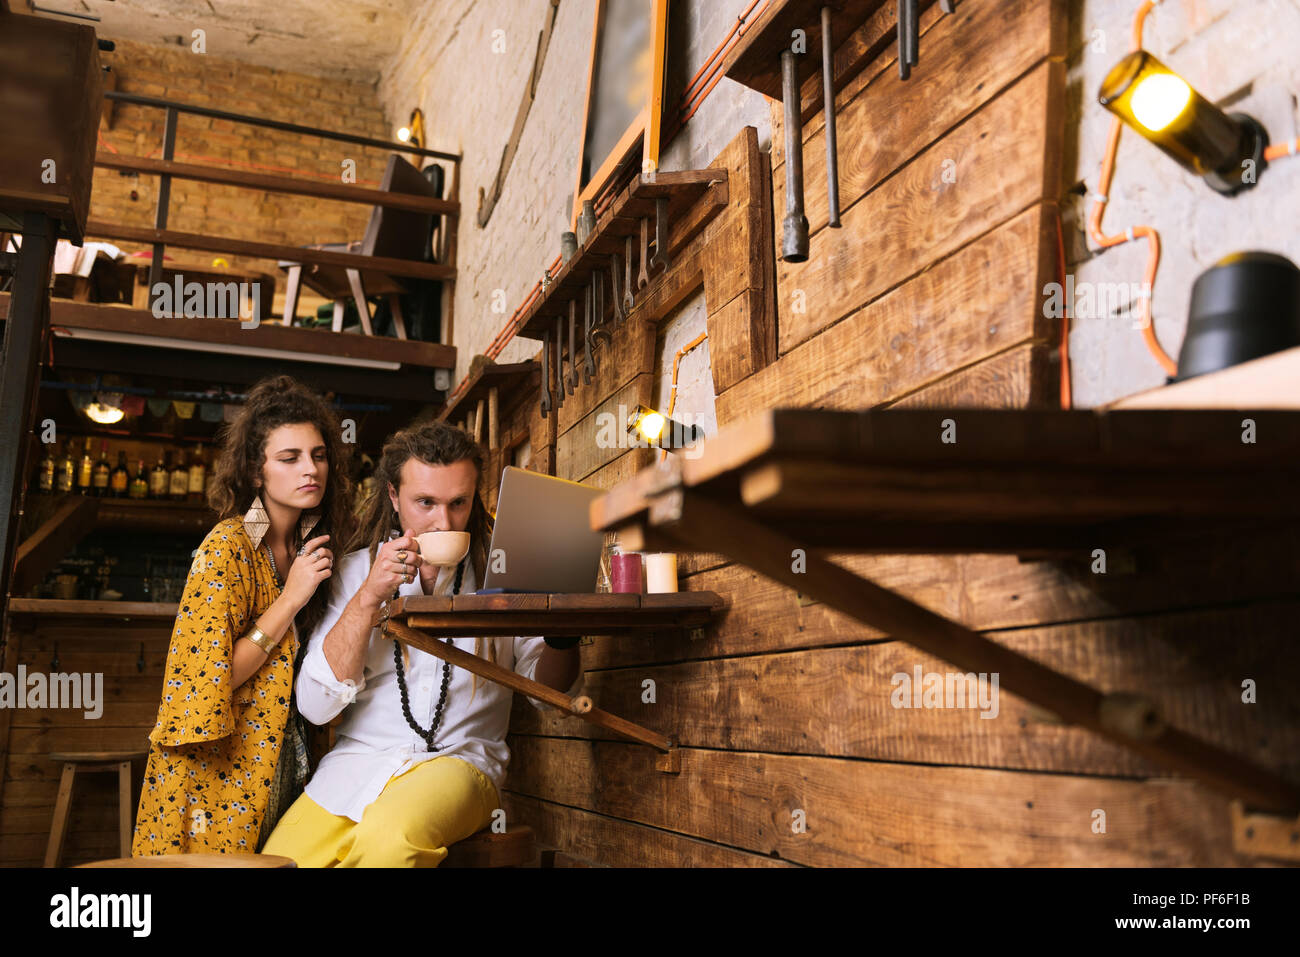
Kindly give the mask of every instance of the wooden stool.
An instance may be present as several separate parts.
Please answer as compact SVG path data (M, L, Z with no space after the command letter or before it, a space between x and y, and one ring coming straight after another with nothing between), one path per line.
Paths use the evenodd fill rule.
M440 867L472 867L485 868L525 866L533 862L535 838L532 828L526 825L510 825L504 833L494 833L488 828L479 831L469 837L450 846L448 855Z
M59 867L67 826L74 783L77 772L117 772L119 784L119 814L120 848L123 855L130 855L135 808L132 784L133 780L132 763L147 758L147 750L126 751L70 752L51 752L49 758L64 765L56 802L44 863L44 867Z
M77 867L82 868L297 868L294 859L282 856L246 853L235 853L229 854L205 852L201 853L186 853L117 858L86 863Z

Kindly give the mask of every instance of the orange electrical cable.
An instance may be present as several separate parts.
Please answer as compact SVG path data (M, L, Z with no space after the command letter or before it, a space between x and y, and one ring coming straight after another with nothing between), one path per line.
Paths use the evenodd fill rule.
M1270 162L1288 156L1292 156L1300 154L1300 137L1293 140L1273 145L1266 149L1264 155L1266 161Z
M1150 352L1168 375L1176 375L1178 365L1164 350L1156 337L1151 308L1151 299L1160 258L1160 242L1158 233L1154 228L1144 225L1130 227L1123 233L1107 236L1102 229L1102 222L1109 199L1122 126L1122 122L1117 116L1112 123L1101 171L1100 182L1088 223L1088 236L1101 248L1108 248L1145 237L1149 242L1149 256L1145 275L1146 283L1142 301L1143 338ZM1142 48L1145 19L1156 4L1152 0L1143 0L1136 12L1133 27L1134 51Z
M675 405L679 364L682 357L707 339L707 332L704 332L678 350L674 358L672 369L672 375L669 400L665 414L665 418L671 418ZM661 461L667 458L668 449L661 449Z
M1061 370L1060 387L1060 403L1062 409L1070 409L1072 405L1072 388L1069 355L1069 342L1070 322L1069 303L1065 302L1063 310L1059 353ZM1060 211L1058 207L1056 218L1056 224L1058 244L1058 274L1062 289L1066 289L1066 265L1062 221Z

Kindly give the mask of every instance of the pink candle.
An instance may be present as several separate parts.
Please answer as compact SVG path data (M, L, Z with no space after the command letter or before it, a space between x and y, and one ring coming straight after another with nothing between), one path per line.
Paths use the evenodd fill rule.
M642 556L638 553L612 555L611 560L611 567L612 589L613 593L642 593Z

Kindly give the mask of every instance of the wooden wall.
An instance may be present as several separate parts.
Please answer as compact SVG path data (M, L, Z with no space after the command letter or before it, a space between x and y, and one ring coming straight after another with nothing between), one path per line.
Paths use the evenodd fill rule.
M48 675L57 645L60 672L103 673L103 713L99 719L86 719L83 710L0 710L0 746L3 750L3 787L0 791L0 866L41 867L49 834L62 766L48 759L50 751L148 750L148 736L156 721L164 668L173 622L171 617L116 620L98 618L35 618L25 615L11 617L3 671L16 675L19 666ZM77 774L62 862L64 866L119 856L117 778L112 773ZM135 801L144 772L143 760L136 766ZM144 670L137 666L143 652Z
M1008 692L991 721L968 709L898 710L890 706L891 675L951 667L717 555L682 556L682 588L715 590L731 600L725 618L701 633L596 640L582 649L587 689L599 706L672 736L681 744L681 773L657 772L654 753L573 719L514 703L507 791L508 811L570 857L612 866L955 865L1225 865L1254 862L1233 852L1229 801L1078 728L1062 727ZM836 60L881 50L837 97L843 229L826 229L821 112L805 124L807 200L813 232L808 263L783 264L744 301L719 302L730 288L705 281L719 427L765 407L1042 406L1057 402L1056 324L1044 320L1039 292L1055 275L1067 10L1062 0L959 4L957 16L941 18L935 4L923 16L922 60L909 82L897 79L890 4L846 42ZM994 555L843 557L843 563L904 595L1102 690L1137 690L1157 700L1170 723L1297 778L1300 708L1285 676L1300 660L1293 637L1300 540L1294 530L1258 531L1225 541L1196 541L1118 555L1107 575L1092 574L1085 556L1041 563ZM653 356L654 335L631 324L613 363L602 366L599 386L558 416L555 474L607 488L650 462L648 453L598 449L589 422L593 412L647 398L663 357ZM736 204L736 183L768 181L740 164L739 139L719 159L732 170L733 203L696 252L702 262L736 259L722 239L747 215ZM771 169L777 230L784 208L780 111L774 103L774 154L754 158ZM676 301L701 278L677 269L650 289L652 299ZM750 233L766 258L779 241L763 196ZM756 348L714 333L741 313L760 339ZM1240 684L1249 677L1259 683L1259 703L1243 705ZM641 315L648 325L667 316L652 304ZM761 279L770 259L743 267Z

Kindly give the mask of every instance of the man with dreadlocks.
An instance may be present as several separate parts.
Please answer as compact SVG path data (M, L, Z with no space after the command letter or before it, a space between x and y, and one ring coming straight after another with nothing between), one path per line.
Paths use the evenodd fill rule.
M510 755L505 741L512 691L382 636L372 625L384 602L397 595L474 593L485 574L492 522L477 492L484 461L481 449L465 431L435 420L398 432L387 441L376 469L376 486L356 532L336 570L337 582L325 614L311 635L296 686L298 708L308 720L320 726L343 714L335 747L324 757L302 795L281 818L262 852L290 857L301 866L435 867L447 856L447 847L490 824ZM577 638L453 638L454 645L571 695L581 682ZM457 568L440 568L421 562L415 535L438 530L469 531L471 549Z

